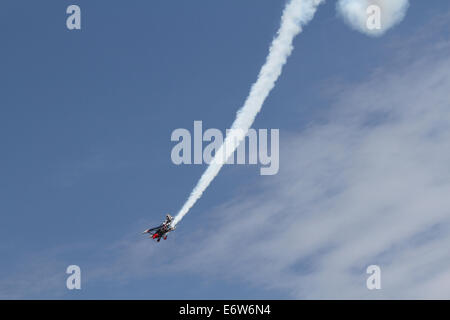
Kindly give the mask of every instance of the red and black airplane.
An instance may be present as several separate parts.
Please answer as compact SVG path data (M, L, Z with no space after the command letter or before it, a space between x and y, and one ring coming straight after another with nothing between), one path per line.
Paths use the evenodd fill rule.
M158 243L162 237L165 241L167 238L167 234L171 231L175 230L176 227L171 225L173 218L170 214L167 214L165 220L160 226L148 229L143 232L143 234L147 234L146 233L150 234L150 238L155 239L156 239Z

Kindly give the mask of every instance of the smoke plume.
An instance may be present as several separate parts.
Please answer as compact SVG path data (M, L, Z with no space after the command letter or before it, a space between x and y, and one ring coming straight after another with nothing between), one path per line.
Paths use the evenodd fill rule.
M291 0L285 7L281 20L281 24L276 36L272 43L265 63L261 69L256 82L252 86L249 94L242 108L238 110L236 118L222 145L218 150L209 166L203 174L187 200L176 216L172 225L176 225L188 212L200 197L219 172L223 165L236 149L239 144L244 138L254 121L256 116L260 111L265 100L274 86L282 71L282 69L293 49L292 43L295 36L301 32L303 27L311 21L319 4L325 0Z

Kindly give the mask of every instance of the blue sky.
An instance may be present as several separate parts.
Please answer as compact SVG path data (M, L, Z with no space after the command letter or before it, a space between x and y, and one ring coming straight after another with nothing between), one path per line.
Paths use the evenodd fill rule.
M444 244L449 244L448 154L449 121L449 1L412 1L404 20L381 37L369 37L350 28L336 13L334 0L321 5L314 19L294 41L295 48L281 76L254 124L254 128L280 128L280 173L275 176L259 176L259 166L226 166L168 240L159 244L142 238L141 231L160 222L167 212L177 213L206 166L172 164L170 135L176 128L192 129L194 120L202 120L205 128L228 129L258 73L277 29L285 1L254 0L240 1L75 1L82 9L82 31L66 30L66 8L74 1L3 1L0 7L1 68L0 79L0 143L2 147L0 197L0 298L126 298L148 299L247 298L362 298L449 297L450 269ZM381 292L369 292L365 287L365 265L380 264L385 276ZM72 263L82 267L82 291L68 291L65 287L65 268Z

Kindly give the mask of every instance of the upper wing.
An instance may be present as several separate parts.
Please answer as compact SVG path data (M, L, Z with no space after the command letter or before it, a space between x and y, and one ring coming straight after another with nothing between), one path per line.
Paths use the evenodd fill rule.
M160 226L152 228L146 230L146 233L149 233L156 230L160 229L162 226L161 224Z

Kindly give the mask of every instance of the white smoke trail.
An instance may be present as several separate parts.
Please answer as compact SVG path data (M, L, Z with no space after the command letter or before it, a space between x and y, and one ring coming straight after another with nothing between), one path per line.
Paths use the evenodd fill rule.
M200 197L218 173L228 158L233 154L240 142L244 139L256 116L261 109L264 102L281 73L283 65L285 64L293 49L292 43L295 36L302 31L302 26L306 25L313 17L319 4L325 0L291 0L285 7L281 20L281 25L272 43L265 63L261 69L257 80L253 85L244 105L237 113L237 117L232 125L230 133L226 137L224 142L215 155L209 166L203 174L187 200L174 219L172 225L175 226L187 213Z

